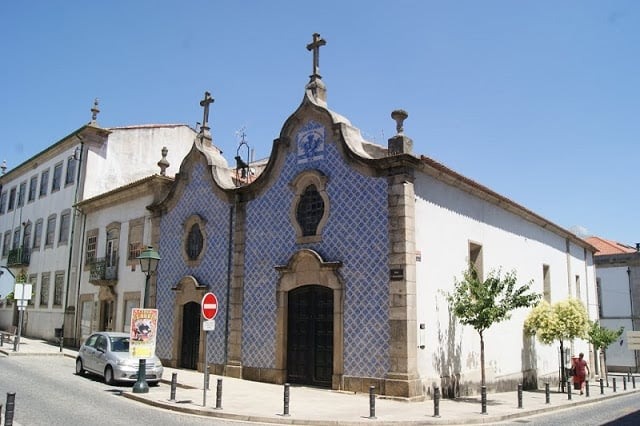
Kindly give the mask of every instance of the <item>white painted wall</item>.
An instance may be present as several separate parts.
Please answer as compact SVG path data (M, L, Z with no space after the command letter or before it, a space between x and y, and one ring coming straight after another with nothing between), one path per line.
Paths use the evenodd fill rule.
M627 266L619 267L599 267L597 273L600 283L602 302L602 318L613 317L631 317L631 304L629 282L629 277L627 273Z
M87 231L94 229L99 229L97 241L97 258L105 257L106 249L106 230L108 225L117 222L121 223L118 250L119 255L118 268L118 278L117 283L113 288L116 295L114 322L114 331L129 331L128 324L125 324L125 302L124 295L128 292L138 292L140 304L144 297L145 275L140 269L140 265L136 263L132 265L127 263L128 249L129 222L145 216L144 227L144 236L143 241L146 245L150 245L151 235L151 216L146 207L152 204L154 200L153 193L145 195L114 204L94 212L87 213L85 227ZM99 304L99 293L100 287L89 282L90 268L82 268L80 289L79 296L84 300L89 295L94 302L96 308ZM91 331L97 331L99 319L95 318L96 322ZM83 341L88 335L77 336ZM86 245L86 238L82 243ZM78 315L82 315L79 309Z
M478 333L470 327L451 326L444 292L452 291L455 278L460 278L468 263L469 240L482 245L485 277L491 270L502 268L503 273L514 269L521 283L534 280L533 291L543 293L542 271L544 263L550 266L552 303L569 297L569 276L579 275L583 286L595 284L593 266L589 255L585 263L583 248L572 244L568 262L564 238L474 196L425 175L418 175L415 181L416 203L416 249L421 252L422 261L417 263L418 324L426 323L426 348L418 351L419 374L428 382L438 383L442 373L441 365L452 365L453 372L461 372L462 381L480 381L480 346ZM523 369L535 366L539 376L558 373L558 345L542 345L536 340L533 353L524 352L523 322L530 310L521 309L513 313L512 320L492 326L485 334L485 354L487 381L521 377ZM575 342L573 350L589 353L585 342ZM594 297L594 290L582 291L582 299L586 304L587 296ZM438 352L437 347L442 347L445 351Z
M116 128L112 128L106 144L99 147L92 146L89 153L90 172L87 177L84 200L110 190L135 181L143 177L159 173L157 162L162 159L161 151L163 147L167 147L168 151L167 159L170 165L166 172L166 176L173 176L179 171L179 167L183 159L190 150L196 135L195 131L185 125L151 125L147 126L136 126Z

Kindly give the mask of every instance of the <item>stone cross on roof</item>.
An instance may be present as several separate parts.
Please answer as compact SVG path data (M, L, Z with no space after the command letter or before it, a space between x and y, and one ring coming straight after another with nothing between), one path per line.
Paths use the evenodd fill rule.
M100 111L98 108L98 100L99 99L95 98L93 107L91 110L92 114L92 118L91 123L94 124L96 123L97 117Z
M201 130L208 130L209 105L213 103L214 102L214 98L212 98L210 92L206 91L204 97L204 99L200 101L200 107L201 105L204 109L203 116L203 121L201 126Z
M311 76L310 76L313 81L317 78L320 79L321 77L319 74L319 47L326 45L326 41L320 37L320 33L313 33L313 42L306 46L309 51L313 50L313 72Z

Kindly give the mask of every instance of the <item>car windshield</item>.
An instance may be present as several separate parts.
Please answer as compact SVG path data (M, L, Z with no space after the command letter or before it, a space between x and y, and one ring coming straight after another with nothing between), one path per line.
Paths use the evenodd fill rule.
M128 337L111 337L111 351L114 352L128 352L129 350L129 339L131 339L127 336Z

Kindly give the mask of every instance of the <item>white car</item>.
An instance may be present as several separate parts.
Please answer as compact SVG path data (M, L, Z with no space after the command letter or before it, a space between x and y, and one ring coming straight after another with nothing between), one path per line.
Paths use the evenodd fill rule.
M131 357L129 350L130 335L122 332L97 332L88 337L80 348L76 360L76 374L82 375L86 372L93 373L104 377L105 383L110 385L120 382L137 382L139 359ZM162 378L163 367L159 357L155 356L146 360L146 380L149 385L157 385Z

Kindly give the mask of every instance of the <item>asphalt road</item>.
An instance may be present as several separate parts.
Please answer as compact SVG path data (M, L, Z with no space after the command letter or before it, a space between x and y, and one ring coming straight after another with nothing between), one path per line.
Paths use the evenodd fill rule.
M3 425L7 392L16 392L14 423L23 426L58 425L72 426L79 425L177 425L181 424L198 425L256 425L256 423L241 422L177 413L159 409L127 399L119 394L132 386L108 386L98 378L76 376L74 372L75 366L74 360L68 357L48 356L14 356L8 357L0 355L0 402L3 406L2 415Z
M570 426L598 426L602 425L621 426L635 426L640 425L640 394L635 393L573 408L563 410L559 410L535 416L520 418L516 420L506 421L498 424L505 425L557 426L555 425Z

